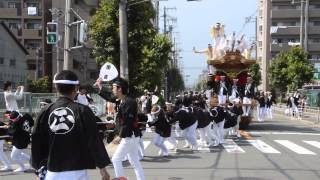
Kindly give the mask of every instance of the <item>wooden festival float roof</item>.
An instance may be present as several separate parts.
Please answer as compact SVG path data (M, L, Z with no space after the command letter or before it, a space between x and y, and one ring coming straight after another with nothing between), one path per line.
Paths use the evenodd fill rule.
M250 60L241 55L240 51L237 51L233 52L226 52L226 53L223 57L216 59L208 59L207 63L215 67L217 71L219 71L223 72L229 76L230 78L234 78L235 77L242 72L246 72L250 66L251 65L256 63L256 60Z

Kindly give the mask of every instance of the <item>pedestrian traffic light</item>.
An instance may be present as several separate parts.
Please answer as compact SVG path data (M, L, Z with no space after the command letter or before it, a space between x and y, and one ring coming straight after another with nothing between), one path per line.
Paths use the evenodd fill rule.
M47 44L57 44L58 38L58 23L54 22L48 22L47 25Z
M81 43L85 43L87 40L87 23L83 21L83 22L80 23L80 28L79 26L80 30L79 37L79 42Z

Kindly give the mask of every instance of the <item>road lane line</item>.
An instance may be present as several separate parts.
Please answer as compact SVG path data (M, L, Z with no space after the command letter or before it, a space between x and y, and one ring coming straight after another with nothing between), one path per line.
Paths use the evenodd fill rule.
M260 151L264 153L276 154L280 154L280 152L264 142L260 140L247 140L248 142Z
M284 146L292 151L296 152L298 154L312 155L316 155L317 154L307 149L292 142L287 140L273 140L276 142Z
M320 142L316 141L302 141L304 142L315 147L319 148L320 150Z
M224 143L221 145L225 148L228 153L245 153L245 151L240 147L231 139L225 139L225 143Z

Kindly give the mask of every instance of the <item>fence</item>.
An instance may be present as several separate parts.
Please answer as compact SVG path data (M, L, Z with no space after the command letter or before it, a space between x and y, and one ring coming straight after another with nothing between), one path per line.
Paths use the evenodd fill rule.
M301 119L308 120L314 122L315 124L319 124L320 122L320 107L316 107L306 106L304 108L300 107L298 107L298 109ZM277 113L281 114L285 114L285 110L288 109L290 109L284 104L277 104L273 106L273 110Z
M36 115L40 110L40 102L44 101L45 99L49 99L53 102L58 98L58 94L56 93L35 93L25 92L22 99L17 101L19 109L21 113L29 113L33 115ZM99 95L93 94L92 97L94 101L94 105L97 109L100 115L105 113L105 102ZM6 110L4 97L3 92L0 92L0 118Z

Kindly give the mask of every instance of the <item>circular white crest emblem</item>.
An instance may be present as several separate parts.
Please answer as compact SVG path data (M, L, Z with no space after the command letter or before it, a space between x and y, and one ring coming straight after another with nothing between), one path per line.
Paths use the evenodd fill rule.
M23 124L23 130L27 132L30 132L30 126L28 121L25 121Z
M66 107L60 107L51 112L51 113L49 116L49 122L48 120L49 127L52 132L56 134L66 134L70 132L73 128L75 123L74 113L73 112L70 108Z

